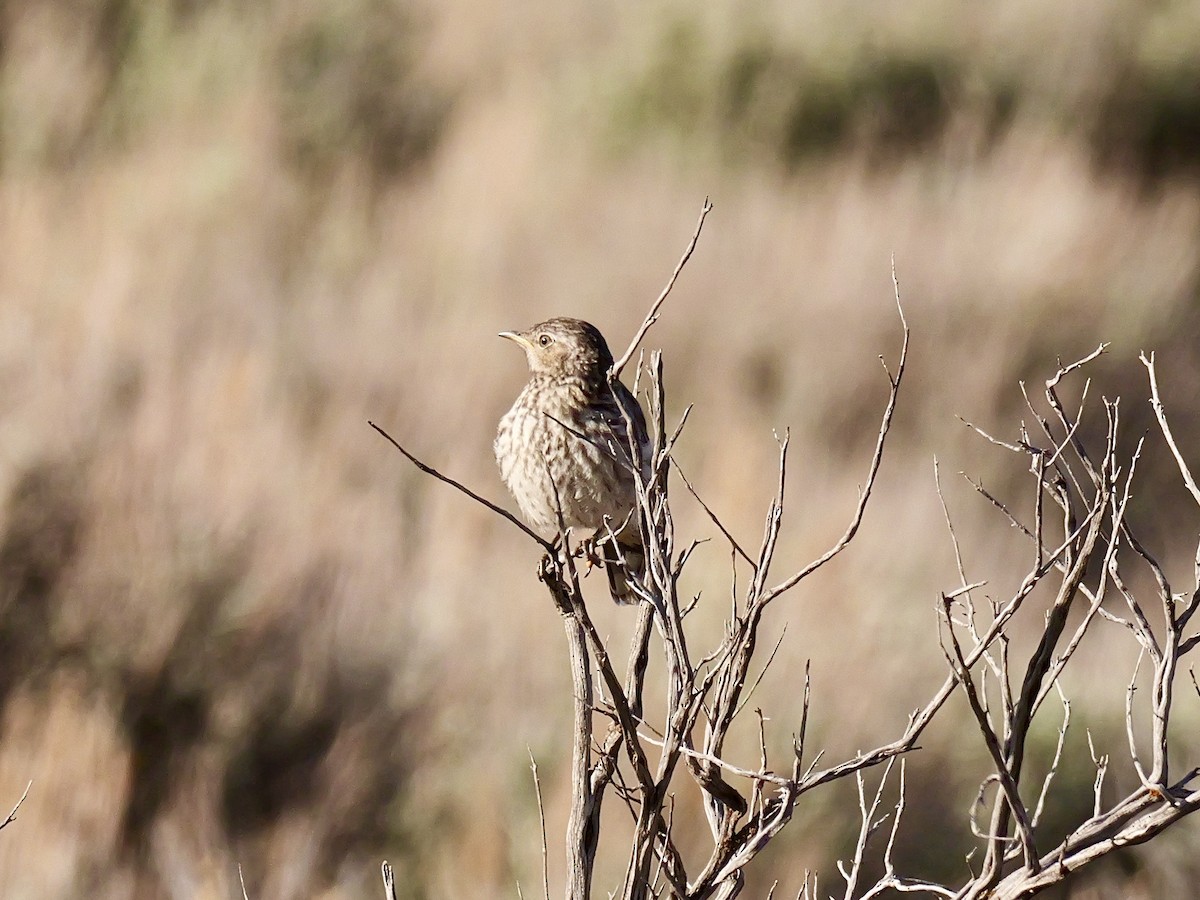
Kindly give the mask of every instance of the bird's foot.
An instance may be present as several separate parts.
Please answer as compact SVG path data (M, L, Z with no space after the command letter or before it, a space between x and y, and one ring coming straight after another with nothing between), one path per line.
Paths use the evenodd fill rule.
M604 560L597 548L597 541L595 537L591 537L582 541L575 551L574 556L583 560L585 564L585 568L583 574L585 578L593 569L604 566Z
M537 568L537 577L540 582L549 583L555 576L558 570L557 554L546 553L542 557Z

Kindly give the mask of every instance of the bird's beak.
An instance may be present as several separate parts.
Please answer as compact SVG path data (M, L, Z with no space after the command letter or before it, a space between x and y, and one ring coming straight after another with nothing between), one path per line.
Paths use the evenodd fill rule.
M498 333L498 336L512 341L520 345L524 348L528 348L528 342L520 333L509 331L503 331Z

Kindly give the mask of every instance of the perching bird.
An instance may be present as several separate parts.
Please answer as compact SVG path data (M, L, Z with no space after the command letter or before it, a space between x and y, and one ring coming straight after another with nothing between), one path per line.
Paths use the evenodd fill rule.
M526 353L531 378L500 423L494 448L501 475L530 526L545 535L559 534L561 522L565 528L594 530L614 600L620 604L638 601L626 577L641 578L645 562L637 516L635 470L640 471L645 482L649 479L650 453L644 414L633 394L620 381L609 385L608 374L615 360L597 327L574 318L554 318L519 332L500 332L500 336L518 343ZM610 530L617 535L617 546L606 536ZM633 428L633 442L628 438L627 419Z

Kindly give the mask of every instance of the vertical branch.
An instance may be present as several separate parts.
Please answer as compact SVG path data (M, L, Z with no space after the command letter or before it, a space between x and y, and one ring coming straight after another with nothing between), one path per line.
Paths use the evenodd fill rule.
M941 609L953 655L947 650L947 660L962 686L993 763L1003 799L1016 817L1025 865L1035 871L1039 865L1029 814L1019 795L1017 783L1018 774L1013 771L982 703L958 641L950 611L951 601L944 598ZM993 842L1003 837L994 826L992 834Z
M1166 418L1165 410L1160 398L1156 375L1154 356L1152 352L1148 359L1143 353L1138 357L1147 370L1151 391L1151 404L1163 435L1174 457L1186 487L1195 502L1200 506L1200 490L1185 460L1176 443Z
M648 603L642 603L639 608L639 617L634 630L626 676L625 689L630 715L638 721L642 718L644 682L649 659L649 640L654 614L653 607ZM619 721L611 724L603 745L600 749L591 773L591 797L589 833L596 842L600 833L602 805L606 790L617 771L618 758L625 739L625 734ZM668 877L677 877L682 867L670 842L669 832L663 836L663 861Z
M534 783L539 816L541 845L543 893L545 900L550 900L548 864L548 848L544 806L536 762L531 749L527 747L529 754L532 775Z
M580 601L577 595L572 596L561 580L556 561L548 557L543 563L543 576L562 618L567 639L572 683L573 711L571 773L571 803L566 836L567 867L566 900L589 900L592 874L598 836L593 830L592 815L591 760L593 692L586 630L575 608Z
M1063 709L1063 719L1059 731L1054 755L1045 777L1043 783L1031 822L1035 829L1041 818L1051 785L1060 765L1067 733L1070 723L1071 708L1070 702L1063 691L1056 675L1052 683L1058 693Z
M1028 663L1011 719L1012 724L1004 749L1005 772L997 771L1004 787L1006 774L1011 776L1014 792L1020 784L1028 735L1046 677L1054 662L1055 651L1067 623L1068 617L1100 538L1107 511L1111 503L1113 474L1116 468L1115 445L1118 420L1115 404L1107 404L1108 430L1104 454L1099 470L1094 467L1075 433L1076 425L1065 412L1055 390L1062 378L1103 352L1103 346L1078 362L1060 368L1055 376L1046 382L1046 395L1067 433L1064 444L1069 442L1082 462L1094 487L1095 495L1083 524L1087 530L1075 541L1071 537L1075 532L1070 500L1064 503L1064 526L1071 552L1068 565L1046 619L1040 639ZM997 798L990 834L991 838L980 881L984 887L994 884L1001 875L1010 821L1013 813L1020 817L1021 809L1009 798L1007 790ZM1026 857L1026 868L1036 872L1038 862ZM1023 849L1030 849L1023 839ZM1022 832L1026 824L1019 823Z
M1200 594L1200 583L1181 615L1177 613L1175 600L1159 566L1137 543L1135 548L1151 566L1159 583L1165 627L1161 657L1156 663L1153 684L1153 760L1150 778L1155 785L1165 785L1168 779L1168 727L1175 678L1183 629L1195 610ZM1165 440L1172 453L1185 486L1193 499L1200 506L1200 490L1174 438L1160 397L1153 353L1147 358L1143 353L1139 358L1147 370L1151 393L1151 404ZM1197 555L1197 575L1200 579L1200 549Z
M839 860L838 867L846 882L844 900L854 900L854 894L862 871L867 841L874 832L885 819L875 820L895 758L887 762L872 800L868 805L865 792L864 777L861 770L855 773L855 778L861 823L852 861L848 870Z
M395 885L394 872L388 861L383 861L381 868L381 874L385 889L385 900L397 900Z

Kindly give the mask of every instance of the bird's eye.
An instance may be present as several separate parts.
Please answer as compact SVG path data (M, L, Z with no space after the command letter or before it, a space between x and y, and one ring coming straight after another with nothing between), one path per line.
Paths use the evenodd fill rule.
M538 341L540 345L544 347L549 345L553 339L548 333L544 333L539 336Z

